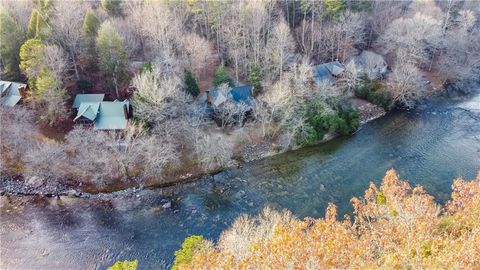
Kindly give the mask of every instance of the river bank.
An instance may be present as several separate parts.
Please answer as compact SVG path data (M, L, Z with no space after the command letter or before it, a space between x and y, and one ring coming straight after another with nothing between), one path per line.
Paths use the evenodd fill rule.
M159 181L148 181L141 185L135 184L135 181L118 182L113 186L100 189L90 186L85 186L74 184L70 182L64 183L54 182L47 179L40 179L33 177L29 179L25 179L20 175L0 175L0 196L32 196L55 197L65 196L72 197L91 198L96 196L101 197L114 197L125 194L139 192L137 190L163 188L184 184L211 177L225 170L236 168L240 168L248 163L260 160L288 152L298 150L299 148L290 149L287 151L278 151L273 143L267 142L262 142L257 144L250 144L245 146L240 157L232 160L228 166L207 172L203 172L193 167L183 166L175 172L170 172L166 178ZM435 91L436 95L426 98L419 104L422 108L429 100L444 96L449 99L457 99L470 94L478 88L480 84L480 75L459 84L447 84L443 91ZM386 116L389 113L382 108L369 102L359 98L351 98L352 104L358 109L359 113L360 127L372 121ZM338 137L337 134L327 133L323 139L314 145L318 145L326 143ZM462 88L463 85L468 85L468 91Z
M56 181L50 181L33 177L26 179L21 175L0 175L0 196L31 196L58 197L62 196L88 198L97 196L103 198L107 193L112 197L129 193L134 193L144 188L151 189L168 187L191 182L204 178L212 177L222 171L234 168L239 168L247 163L285 153L289 151L298 150L299 148L290 149L287 151L278 151L273 143L265 142L260 142L262 143L246 145L242 152L241 159L235 159L230 162L229 166L208 172L200 172L197 170L188 170L173 174L175 176L160 182L152 181L148 182L143 185L133 185L126 182L124 184L118 183L111 189L105 188L101 190L92 190L92 187L84 187L70 183L63 183ZM359 110L359 120L362 125L384 116L388 113L380 107L358 98L352 98L352 104ZM333 133L327 133L322 140L316 143L315 145L326 143L338 137L338 135Z

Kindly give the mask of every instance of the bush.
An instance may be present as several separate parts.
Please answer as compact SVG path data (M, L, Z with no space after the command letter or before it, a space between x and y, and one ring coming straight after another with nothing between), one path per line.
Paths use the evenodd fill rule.
M216 87L226 83L230 86L228 87L234 87L235 85L233 80L227 73L223 64L219 66L215 72L214 77L214 84Z
M185 90L194 97L196 97L199 95L200 91L198 84L194 76L189 70L185 71L185 86L186 86Z
M327 132L337 132L343 135L351 134L358 128L359 124L358 112L352 107L348 100L344 99L337 99L333 101L330 99L331 107L337 112L330 114L325 114L323 106L320 101L306 101L300 109L298 115L304 118L306 123L303 129L296 134L296 140L298 144L305 145L314 143L322 139Z
M180 265L189 264L192 262L192 258L197 252L201 250L205 247L206 241L204 241L203 236L193 235L191 236L186 238L183 243L181 249L175 252L175 256L174 263L171 269L174 270L178 270Z
M354 90L357 97L363 98L374 104L378 105L386 109L388 109L391 103L391 98L389 92L385 90L379 82L369 79L366 75L362 75L359 84L355 86Z

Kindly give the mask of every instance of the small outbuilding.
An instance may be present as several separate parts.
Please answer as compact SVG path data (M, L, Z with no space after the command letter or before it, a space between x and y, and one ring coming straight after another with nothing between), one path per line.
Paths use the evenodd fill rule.
M12 107L16 105L22 98L22 94L26 89L27 85L22 83L16 82L4 81L0 81L0 89L1 95L0 100L0 104L4 106Z

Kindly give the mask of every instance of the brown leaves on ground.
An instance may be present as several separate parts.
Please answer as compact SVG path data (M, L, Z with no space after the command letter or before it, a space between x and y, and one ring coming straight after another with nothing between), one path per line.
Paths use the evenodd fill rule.
M267 208L257 217L242 216L235 221L231 228L223 233L216 248L195 255L191 265L183 265L183 269L329 269L333 268L346 269L395 269L406 268L417 269L421 268L434 269L480 269L480 173L474 181L458 179L453 182L452 199L443 208L435 202L433 197L427 194L422 186L412 187L408 182L400 180L398 175L393 169L386 173L380 188L372 183L362 198L353 198L354 213L353 222L348 216L342 221L336 220L336 208L332 203L328 206L325 219L306 219L302 221L294 218L287 212L279 213Z

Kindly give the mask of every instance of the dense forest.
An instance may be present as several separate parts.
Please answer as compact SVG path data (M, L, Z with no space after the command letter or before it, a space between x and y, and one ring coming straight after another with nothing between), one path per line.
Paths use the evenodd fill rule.
M28 91L21 105L11 108L1 107L1 170L11 175L18 175L33 186L56 183L88 190L108 190L130 186L161 183L217 170L249 159L249 153L265 148L270 152L276 153L321 141L329 136L351 134L359 127L362 112L352 100L363 100L383 110L412 107L424 97L440 93L445 85L460 88L479 73L480 55L479 6L477 1L371 1L367 0L275 1L120 1L112 0L90 1L64 1L44 0L18 1L2 0L0 8L1 80L28 82ZM76 94L103 93L109 101L129 99L134 114L123 131L103 132L81 125L73 125L72 103ZM252 86L255 106L228 101L214 110L214 118L207 117L198 101L213 87L221 93L243 85ZM343 72L331 78L335 83L317 83L315 79L318 63L341 63Z

